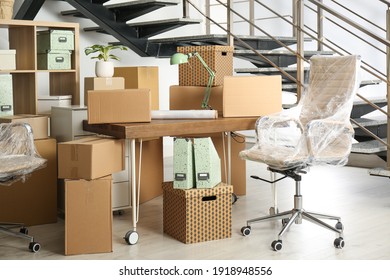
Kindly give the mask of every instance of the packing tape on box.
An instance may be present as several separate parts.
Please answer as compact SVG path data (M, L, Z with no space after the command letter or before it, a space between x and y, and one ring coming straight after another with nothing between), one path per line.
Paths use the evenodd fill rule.
M152 110L151 113L151 118L154 119L217 119L218 117L218 111L216 110Z

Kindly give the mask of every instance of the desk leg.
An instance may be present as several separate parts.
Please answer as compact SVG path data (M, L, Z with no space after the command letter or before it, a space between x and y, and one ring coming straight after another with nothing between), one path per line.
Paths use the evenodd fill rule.
M137 209L138 207L136 197L136 185L137 187L136 180L136 167L135 163L136 159L135 148L135 139L129 139L130 149L129 163L129 167L131 179L130 183L131 187L131 195L132 217L132 221L133 229L127 232L124 238L129 245L132 245L137 243L139 238L139 236L136 230L137 218Z

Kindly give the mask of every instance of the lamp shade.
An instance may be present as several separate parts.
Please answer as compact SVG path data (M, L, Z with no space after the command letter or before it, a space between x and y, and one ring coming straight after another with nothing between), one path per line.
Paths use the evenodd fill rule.
M177 64L188 63L188 55L181 53L176 53L173 55L172 56L170 60L170 64L173 65Z

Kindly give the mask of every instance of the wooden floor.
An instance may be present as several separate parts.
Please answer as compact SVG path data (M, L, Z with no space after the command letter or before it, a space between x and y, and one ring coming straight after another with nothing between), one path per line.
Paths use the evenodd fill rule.
M248 178L253 174L269 178L269 173L264 165L247 162L247 195L239 197L238 201L232 206L232 238L193 244L184 244L163 233L162 226L162 196L141 205L138 229L140 240L136 245L127 245L123 239L124 234L131 228L131 214L128 210L122 215L115 215L113 222L113 253L64 256L64 221L59 219L57 223L30 227L29 231L42 245L41 251L34 254L27 250L27 241L0 235L0 259L19 260L103 260L107 259L120 260L216 260L236 259L244 260L390 260L390 182L388 178L370 176L365 168L343 167L312 167L308 174L303 176L302 189L305 209L337 215L341 216L345 228L344 235L346 246L342 249L334 249L333 242L335 237L334 233L305 221L299 225L295 225L288 231L283 240L283 249L277 253L270 249L270 244L276 238L282 224L278 221L260 223L252 226L252 233L246 237L241 235L240 230L246 223L247 219L268 214L269 208L272 204L270 185ZM293 204L294 183L290 178L278 183L279 210L290 210ZM172 167L168 159L166 166L166 181L171 179Z

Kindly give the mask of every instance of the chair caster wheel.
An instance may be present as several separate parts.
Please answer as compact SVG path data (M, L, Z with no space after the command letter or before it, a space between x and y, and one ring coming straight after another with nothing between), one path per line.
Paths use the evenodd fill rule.
M30 242L29 245L29 249L30 251L35 253L39 251L41 247L41 245L37 242Z
M241 233L244 235L242 236L246 236L250 235L251 231L251 227L249 226L245 226L241 228Z
M128 245L133 245L137 243L139 238L139 236L137 232L135 231L128 231L125 236L124 238Z
M23 234L28 235L28 229L26 227L22 227L22 229L21 227L19 232Z
M345 246L345 242L343 238L342 237L338 237L340 238L336 238L334 241L334 244L335 248L340 249L341 249Z
M343 230L344 228L343 224L341 222L337 222L335 226L335 228L339 230Z
M237 202L238 198L238 196L234 193L232 193L232 204L235 204Z
M280 251L282 248L282 240L276 240L271 243L271 247L272 247L274 251Z
M288 223L290 219L289 218L286 218L282 219L282 225L283 227L288 224Z

